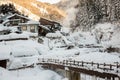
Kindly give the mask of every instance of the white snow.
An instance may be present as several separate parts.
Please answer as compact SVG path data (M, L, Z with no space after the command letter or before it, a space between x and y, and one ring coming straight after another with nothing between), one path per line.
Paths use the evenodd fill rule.
M72 33L74 34L70 35L70 37L68 37L69 40L77 45L81 45L82 43L82 45L89 44L96 44L96 40L94 35L93 35L89 32L75 32L77 33Z
M96 38L96 40L100 42L103 46L108 47L106 46L110 46L117 47L115 46L120 47L120 43L119 40L120 42L119 38L120 38L119 34L120 30L120 26L119 25L115 25L114 23L114 25L110 23L106 23L102 24L97 24L95 27L95 29L93 29L93 32Z
M0 56L2 56L3 52L4 50L5 55L10 56L10 52L11 53L15 56L26 56L37 55L47 53L43 50L48 49L44 47L46 46L43 46L34 41L30 40L22 40L24 41L20 40L18 41L7 41L9 42L5 41L0 43L0 53L1 53Z
M24 34L11 33L7 35L0 35L0 40L7 40L11 39L24 38L29 38L29 36Z
M107 45L115 45L115 46L120 44L119 35L119 27L117 27L113 29L113 25L109 24L104 24L100 25L100 24L91 32L81 32L71 33L70 36L63 36L60 32L52 33L48 33L45 38L41 37L44 42L42 44L38 43L36 38L29 38L29 36L36 36L36 33L34 34L28 32L24 32L21 34L12 33L7 35L1 35L0 38L2 40L6 39L23 38L28 38L28 40L24 40L8 41L4 41L0 42L0 60L6 59L10 59L10 62L8 68L9 69L17 68L22 67L26 65L28 66L33 64L38 63L38 59L44 58L46 59L50 58L55 59L59 59L60 61L67 60L72 60L88 62L112 64L116 64L117 61L120 65L120 54L116 52L117 53L110 53L104 52L104 49L102 48L88 48L82 47L84 48L79 48L79 45L100 45L104 44L104 46ZM34 80L32 79L39 80L68 80L67 78L61 79L63 78L56 73L52 71L39 68L37 66L34 68L26 69L14 71L10 71L0 68L0 80ZM101 34L103 35L103 39L101 40L99 44L97 42L96 36L99 40L99 38ZM68 49L68 46L71 45L72 43L74 47L73 47L70 49ZM103 52L98 52L101 50L103 50ZM112 34L108 34L112 32L114 33ZM110 36L110 40L109 38ZM67 48L66 46L67 44Z
M39 25L40 23L37 21L30 20L25 23L19 23L19 25L30 24L35 24Z
M10 58L9 54L10 56L10 47L8 46L9 47L4 46L0 46L0 60L9 59Z
M40 25L40 27L49 31L51 30L46 26Z
M81 61L90 62L101 63L114 64L116 62L120 62L120 60L119 56L107 53L93 52L92 53L84 54L85 55L80 55L74 58L76 61Z
M38 35L38 33L32 33L27 31L23 31L23 34L28 35L30 38L32 36L37 37Z
M0 68L0 80L62 80L62 77L57 74L54 72L50 70L43 70L42 68L36 67L37 68L30 69L26 69L14 71L8 71L2 68Z

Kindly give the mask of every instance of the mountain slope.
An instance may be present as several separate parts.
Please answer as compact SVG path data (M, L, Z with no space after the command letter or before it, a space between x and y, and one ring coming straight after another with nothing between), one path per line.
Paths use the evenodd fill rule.
M31 18L35 20L39 20L41 18L39 17L44 17L48 19L54 20L58 20L62 19L66 16L65 12L59 9L55 6L47 3L43 3L36 0L23 0L25 1L17 0L11 0L3 1L4 0L0 1L0 4L6 4L10 3L14 4L15 8L20 12L23 14L24 14Z
M68 21L68 25L69 23L68 27L69 26L73 29L71 30L79 29L83 31L85 31L92 30L96 24L101 23L108 22L113 23L117 24L115 23L120 23L120 0L75 0L77 1L71 0L62 0L60 3L56 4L58 7L64 10L65 10L68 15L69 16L73 15L71 16L75 17L70 20L69 18L71 17L67 17L67 19L66 19L67 21L63 21L66 22ZM69 4L70 5L65 5L65 4Z

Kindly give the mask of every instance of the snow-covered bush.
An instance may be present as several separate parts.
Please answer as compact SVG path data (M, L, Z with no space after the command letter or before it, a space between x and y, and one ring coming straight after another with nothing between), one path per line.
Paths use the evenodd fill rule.
M112 35L114 31L114 27L116 27L112 24L108 23L103 23L105 24L98 24L96 25L94 30L93 31L94 34L97 41L97 43L101 43L103 41L104 42L105 41L109 41L110 40Z
M113 45L120 45L120 25L118 25L114 27L114 31L112 36L111 37L110 44Z
M110 52L110 50L113 52L113 51L118 52L120 51L119 49L120 45L120 25L108 23L103 23L105 24L98 24L96 25L94 30L93 31L93 32L98 43L102 44L105 49L110 49L109 52Z
M80 45L83 44L81 45L92 44L96 44L96 41L94 35L93 35L89 32L78 32L71 34L70 37L67 38L76 45Z

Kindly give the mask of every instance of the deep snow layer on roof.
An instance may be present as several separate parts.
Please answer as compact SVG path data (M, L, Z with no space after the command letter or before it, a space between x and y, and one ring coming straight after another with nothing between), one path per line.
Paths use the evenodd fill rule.
M0 35L0 40L7 40L11 39L24 38L29 38L29 36L24 34L11 33L7 35Z
M4 42L6 41L0 42L0 59L3 59L1 58L5 56L9 57L10 55L11 52L13 56L26 56L37 55L46 53L47 49L46 47L40 44L35 41L31 40L23 40L25 41L20 40L18 41L10 41Z

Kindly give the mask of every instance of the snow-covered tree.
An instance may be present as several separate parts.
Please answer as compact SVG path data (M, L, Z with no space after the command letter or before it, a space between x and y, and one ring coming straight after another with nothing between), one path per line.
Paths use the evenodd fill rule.
M94 34L97 41L97 43L105 42L106 41L110 41L112 37L114 31L114 27L115 27L113 24L109 23L105 23L103 24L98 24L96 25L94 30L93 31Z

